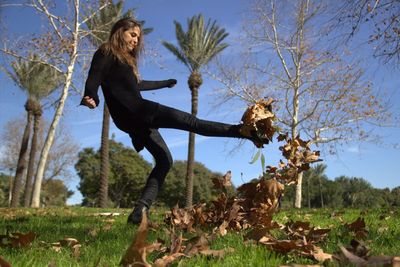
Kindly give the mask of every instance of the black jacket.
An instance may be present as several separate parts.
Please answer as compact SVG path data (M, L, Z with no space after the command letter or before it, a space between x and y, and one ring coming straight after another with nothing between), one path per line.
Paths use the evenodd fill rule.
M84 97L87 96L93 98L97 106L99 105L98 88L101 85L104 96L112 118L117 127L121 130L130 134L134 138L133 142L136 150L140 151L143 147L139 139L143 139L144 135L149 135L152 122L156 113L157 113L159 104L142 98L140 91L158 89L170 86L176 83L174 79L159 81L142 81L138 82L133 72L132 67L127 64L121 62L112 55L105 55L99 48L94 54L85 87ZM81 104L84 104L82 99Z

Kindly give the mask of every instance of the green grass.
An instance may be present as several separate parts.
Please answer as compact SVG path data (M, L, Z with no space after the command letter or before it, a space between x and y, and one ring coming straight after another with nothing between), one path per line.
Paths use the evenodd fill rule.
M131 242L137 227L126 225L126 218L129 210L121 209L108 209L78 208L24 209L0 209L0 234L19 232L25 233L31 231L39 235L30 246L23 248L0 248L0 255L14 266L48 266L51 262L58 266L118 266L122 256ZM285 210L280 212L275 216L275 220L282 223L292 220L309 221L312 226L332 229L325 241L319 245L325 252L332 253L338 250L340 244L347 245L353 237L343 225L352 222L361 216L365 219L368 236L365 242L371 250L371 255L400 255L400 210L340 210L339 215L332 217L332 212L339 212L329 209L323 209L313 210L303 209L301 210ZM299 257L292 254L280 255L270 251L261 245L244 245L243 232L239 233L229 232L226 236L217 238L211 245L211 249L234 248L235 252L227 254L222 259L198 256L172 264L172 266L275 266L294 263L305 264L316 264L313 260ZM77 239L82 246L78 257L73 256L70 249L63 248L60 253L51 249L49 244L68 237ZM166 239L165 227L161 227L156 231L149 231L149 243L159 238ZM105 217L93 216L99 212L118 212L123 214L112 218L116 220L110 224ZM162 226L163 211L153 211L150 218ZM160 254L154 253L148 258L151 263ZM111 224L111 228L108 230L104 227ZM97 234L90 234L94 229Z

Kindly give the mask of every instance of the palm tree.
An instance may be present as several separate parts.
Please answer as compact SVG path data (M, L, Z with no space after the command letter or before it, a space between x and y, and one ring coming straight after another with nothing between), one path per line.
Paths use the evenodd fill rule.
M33 112L34 121L33 126L33 133L31 141L31 146L30 150L28 167L25 186L24 197L24 207L29 207L31 202L32 192L32 179L34 172L34 166L37 149L37 141L39 130L41 117L42 113L42 109L41 105L39 101L35 101L34 103Z
M191 114L195 116L197 115L198 107L198 91L203 81L200 71L201 67L205 65L219 53L229 45L222 42L228 35L223 28L219 28L216 24L216 21L211 22L209 19L205 25L203 16L200 14L189 19L188 20L188 31L184 32L180 23L175 21L174 20L177 42L178 40L178 47L172 44L164 41L163 44L166 48L176 56L178 60L188 67L190 74L188 81L189 88L191 92ZM189 133L188 156L187 164L186 187L186 206L188 207L192 206L193 190L193 170L194 162L195 140L195 133Z
M90 38L89 38L92 44L97 47L107 41L109 33L114 23L122 17L129 17L133 15L134 10L130 9L122 16L123 5L124 1L121 0L114 4L111 0L99 0L99 5L102 6L108 4L99 12L89 20L86 23L87 26L91 33ZM99 201L98 205L102 208L107 207L108 197L108 186L109 164L109 136L110 114L107 106L104 102L102 127L100 155L101 159L100 174ZM152 29L143 29L143 33L146 34L152 31Z
M322 180L323 180L327 179L325 173L327 166L328 165L323 164L319 164L315 166L306 171L304 174L305 181L307 181L307 200L308 208L311 208L311 197L316 198L316 196L310 192L310 187L313 186L313 188L315 188L314 186L309 183L318 183L318 187L320 203L320 207L324 208L324 201L322 184ZM311 191L315 192L317 190L315 189Z
M26 168L26 157L30 135L30 130L32 122L32 117L35 116L35 121L34 136L32 140L29 164L27 175L26 188L25 192L31 192L32 186L31 182L33 171L33 164L36 151L37 128L39 124L36 122L41 111L40 100L51 93L56 88L60 85L62 76L55 70L49 66L38 62L39 57L34 54L30 56L28 61L20 59L12 63L11 66L13 70L13 73L8 73L17 85L29 95L25 105L25 108L27 112L27 123L24 130L17 166L16 172L13 185L13 190L12 194L11 207L16 207L19 205L22 182L23 174ZM28 201L30 198L30 194L28 194Z

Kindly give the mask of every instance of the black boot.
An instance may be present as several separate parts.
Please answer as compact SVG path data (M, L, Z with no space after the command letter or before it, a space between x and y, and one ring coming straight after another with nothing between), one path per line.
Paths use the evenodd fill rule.
M241 125L241 127L239 129L239 133L244 137L252 141L257 148L263 148L263 144L268 144L269 142L268 138L265 137L261 132L256 130L254 126L248 125Z
M150 204L147 202L143 200L138 200L132 212L131 213L128 217L127 222L129 224L140 224L142 220L142 215L143 211L145 211L148 219L149 217L149 212Z

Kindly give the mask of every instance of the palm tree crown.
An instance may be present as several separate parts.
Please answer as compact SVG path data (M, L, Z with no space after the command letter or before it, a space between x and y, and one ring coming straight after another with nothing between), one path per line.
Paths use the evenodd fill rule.
M183 63L189 68L191 72L198 72L201 67L206 64L229 45L221 42L229 35L222 27L222 29L217 26L215 21L208 20L207 24L205 24L203 16L200 14L189 19L188 20L188 31L185 33L180 22L174 21L175 25L176 35L179 47L164 41L163 45L169 50Z
M14 73L9 73L10 76L19 87L23 90L27 92L29 98L39 101L45 97L46 97L55 89L59 86L63 79L63 75L50 66L39 62L39 55L33 54L29 56L29 60L20 59L11 63L12 68Z

